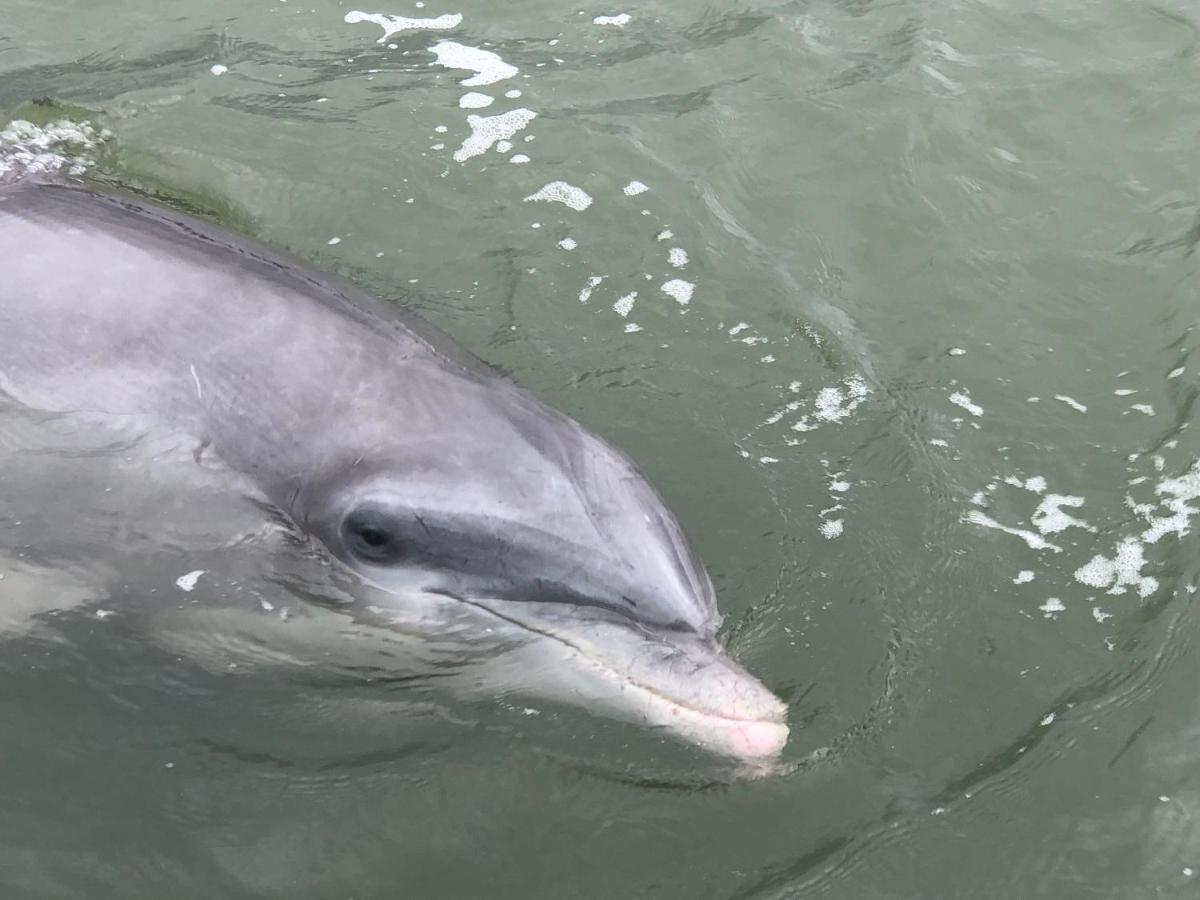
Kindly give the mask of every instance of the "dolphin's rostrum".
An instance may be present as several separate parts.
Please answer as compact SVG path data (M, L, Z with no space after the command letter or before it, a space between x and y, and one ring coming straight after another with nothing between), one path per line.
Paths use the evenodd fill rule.
M715 641L717 614L712 584L665 505L625 455L508 382L464 361L386 305L229 232L139 200L73 186L28 183L0 190L0 389L28 407L118 421L185 437L212 452L372 587L369 608L386 624L389 610L453 607L551 649L566 670L557 694L659 727L716 752L743 757L773 756L788 738L783 704L726 656Z

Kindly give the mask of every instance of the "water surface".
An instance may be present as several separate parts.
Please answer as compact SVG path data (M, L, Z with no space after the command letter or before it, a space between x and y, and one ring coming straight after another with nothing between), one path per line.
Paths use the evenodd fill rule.
M604 8L537 2L360 6L303 0L51 4L0 0L0 109L45 96L101 110L120 164L183 190L224 198L255 235L414 307L473 351L628 451L667 497L715 577L731 652L789 702L794 733L779 774L757 779L633 727L505 696L466 706L444 700L433 683L321 665L231 669L222 653L193 652L209 631L184 614L196 596L244 594L248 610L301 606L286 575L303 557L262 511L198 482L146 477L134 448L103 445L12 409L3 410L0 533L7 609L52 592L62 609L29 626L14 612L0 656L0 883L7 898L657 897L661 898L1192 897L1200 884L1200 656L1197 652L1200 496L1196 147L1200 116L1195 8L1180 2L653 2ZM454 23L390 35L352 10ZM440 64L475 58L465 47L495 53L475 71ZM197 569L208 573L185 595L174 579Z

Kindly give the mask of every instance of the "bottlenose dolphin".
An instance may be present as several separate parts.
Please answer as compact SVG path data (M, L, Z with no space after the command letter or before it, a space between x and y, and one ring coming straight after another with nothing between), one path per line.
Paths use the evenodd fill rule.
M784 704L725 654L714 637L719 620L711 581L659 496L625 456L575 422L431 336L393 307L231 232L141 199L79 185L23 182L0 190L0 390L25 407L167 435L189 442L197 459L215 457L306 533L318 540L359 585L343 614L377 624L452 616L550 650L562 676L548 693L652 725L717 753L745 758L774 756L788 739Z

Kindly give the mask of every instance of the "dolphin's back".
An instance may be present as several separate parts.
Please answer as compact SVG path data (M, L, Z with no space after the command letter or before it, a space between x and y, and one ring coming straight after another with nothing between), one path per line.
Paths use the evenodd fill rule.
M154 421L211 443L224 459L266 484L298 468L313 469L312 433L318 432L332 457L393 437L397 420L409 419L415 428L442 403L455 384L469 392L474 379L468 370L448 379L459 367L393 315L353 288L323 278L267 250L186 217L118 197L51 185L28 184L0 192L0 388L22 403L51 411L87 411ZM397 410L387 421L388 436L363 432L384 427L377 416L356 414L364 408ZM304 454L287 453L304 443Z

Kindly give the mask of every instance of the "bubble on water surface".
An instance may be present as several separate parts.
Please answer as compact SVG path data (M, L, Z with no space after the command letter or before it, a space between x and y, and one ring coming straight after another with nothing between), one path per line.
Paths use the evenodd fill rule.
M444 15L434 18L414 18L352 10L345 14L343 21L350 24L365 22L373 23L383 28L383 36L378 39L377 43L384 43L395 34L405 31L416 30L446 30L455 28L462 22L463 16L457 13Z

